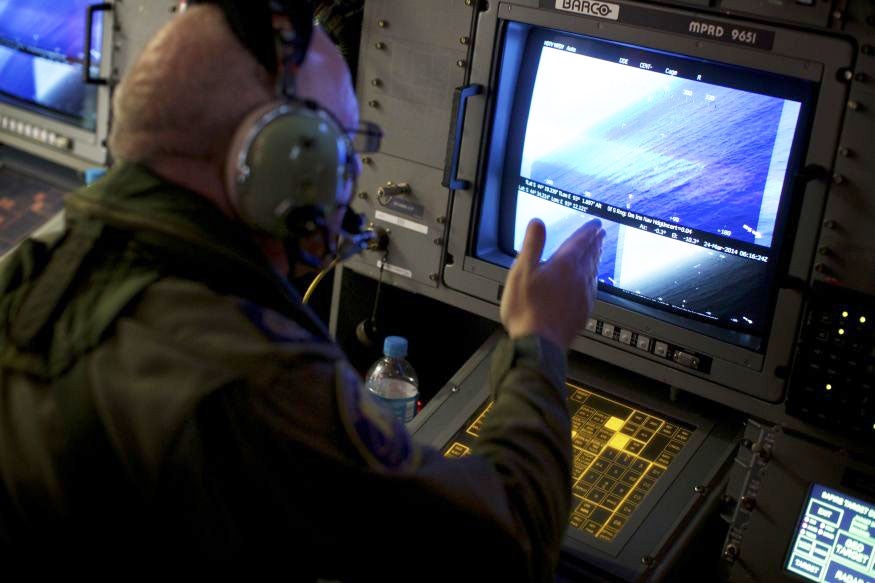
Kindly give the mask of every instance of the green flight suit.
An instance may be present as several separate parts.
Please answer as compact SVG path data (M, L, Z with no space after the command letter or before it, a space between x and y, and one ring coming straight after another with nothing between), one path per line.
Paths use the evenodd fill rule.
M246 229L223 215L206 200L158 178L140 166L120 163L101 182L68 197L66 232L51 242L27 241L0 275L0 548L25 556L37 548L156 560L257 560L259 565L279 562L294 581L318 578L423 580L497 576L514 580L550 580L569 513L571 449L564 377L565 358L554 345L534 337L503 343L493 360L494 408L474 454L454 461L413 443L403 426L376 407L340 350L283 279L274 272Z

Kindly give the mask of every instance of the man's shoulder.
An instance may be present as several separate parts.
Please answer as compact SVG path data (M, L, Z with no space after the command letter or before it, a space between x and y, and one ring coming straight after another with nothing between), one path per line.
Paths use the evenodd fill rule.
M321 355L329 359L341 358L342 354L332 341L315 336L302 325L286 315L249 299L218 293L201 282L168 276L148 287L126 316L119 320L116 334L129 336L136 333L162 338L167 345L200 354L219 364L233 365L239 356L248 361L261 357L274 359L304 354L312 356Z

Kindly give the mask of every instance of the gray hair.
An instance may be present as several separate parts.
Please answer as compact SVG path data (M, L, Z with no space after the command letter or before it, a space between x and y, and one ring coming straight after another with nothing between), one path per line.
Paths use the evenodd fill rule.
M146 164L159 158L185 158L221 164L235 132L242 119L255 108L274 99L274 88L267 72L239 42L231 30L221 10L214 6L200 5L191 8L164 27L148 45L117 89L113 101L114 117L109 142L110 150L117 159Z

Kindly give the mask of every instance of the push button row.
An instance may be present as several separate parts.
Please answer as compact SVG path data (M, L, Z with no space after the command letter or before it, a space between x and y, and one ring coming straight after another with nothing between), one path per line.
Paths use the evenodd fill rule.
M681 366L707 373L710 372L710 358L689 352L681 348L636 332L622 328L610 323L591 318L585 324L585 330L593 335L600 336L609 340L623 344L664 359L670 360Z
M67 150L71 148L72 144L71 139L35 125L30 124L14 118L6 116L0 116L0 129L9 133L57 148Z

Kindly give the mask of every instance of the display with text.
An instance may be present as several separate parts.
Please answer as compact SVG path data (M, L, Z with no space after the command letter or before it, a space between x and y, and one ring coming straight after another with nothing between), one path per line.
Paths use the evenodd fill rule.
M813 485L805 504L785 566L787 570L806 579L820 583L875 583L875 503L867 502L820 485Z
M548 237L544 255L548 258L575 229L597 215L607 231L599 274L600 290L651 307L751 335L764 336L772 313L775 269L779 262L781 234L808 88L803 82L767 83L760 74L691 58L548 31L534 32L528 48L533 67L531 100L526 105L517 183L505 185L507 197L513 197L512 247L518 253L528 222L537 217L546 223Z

